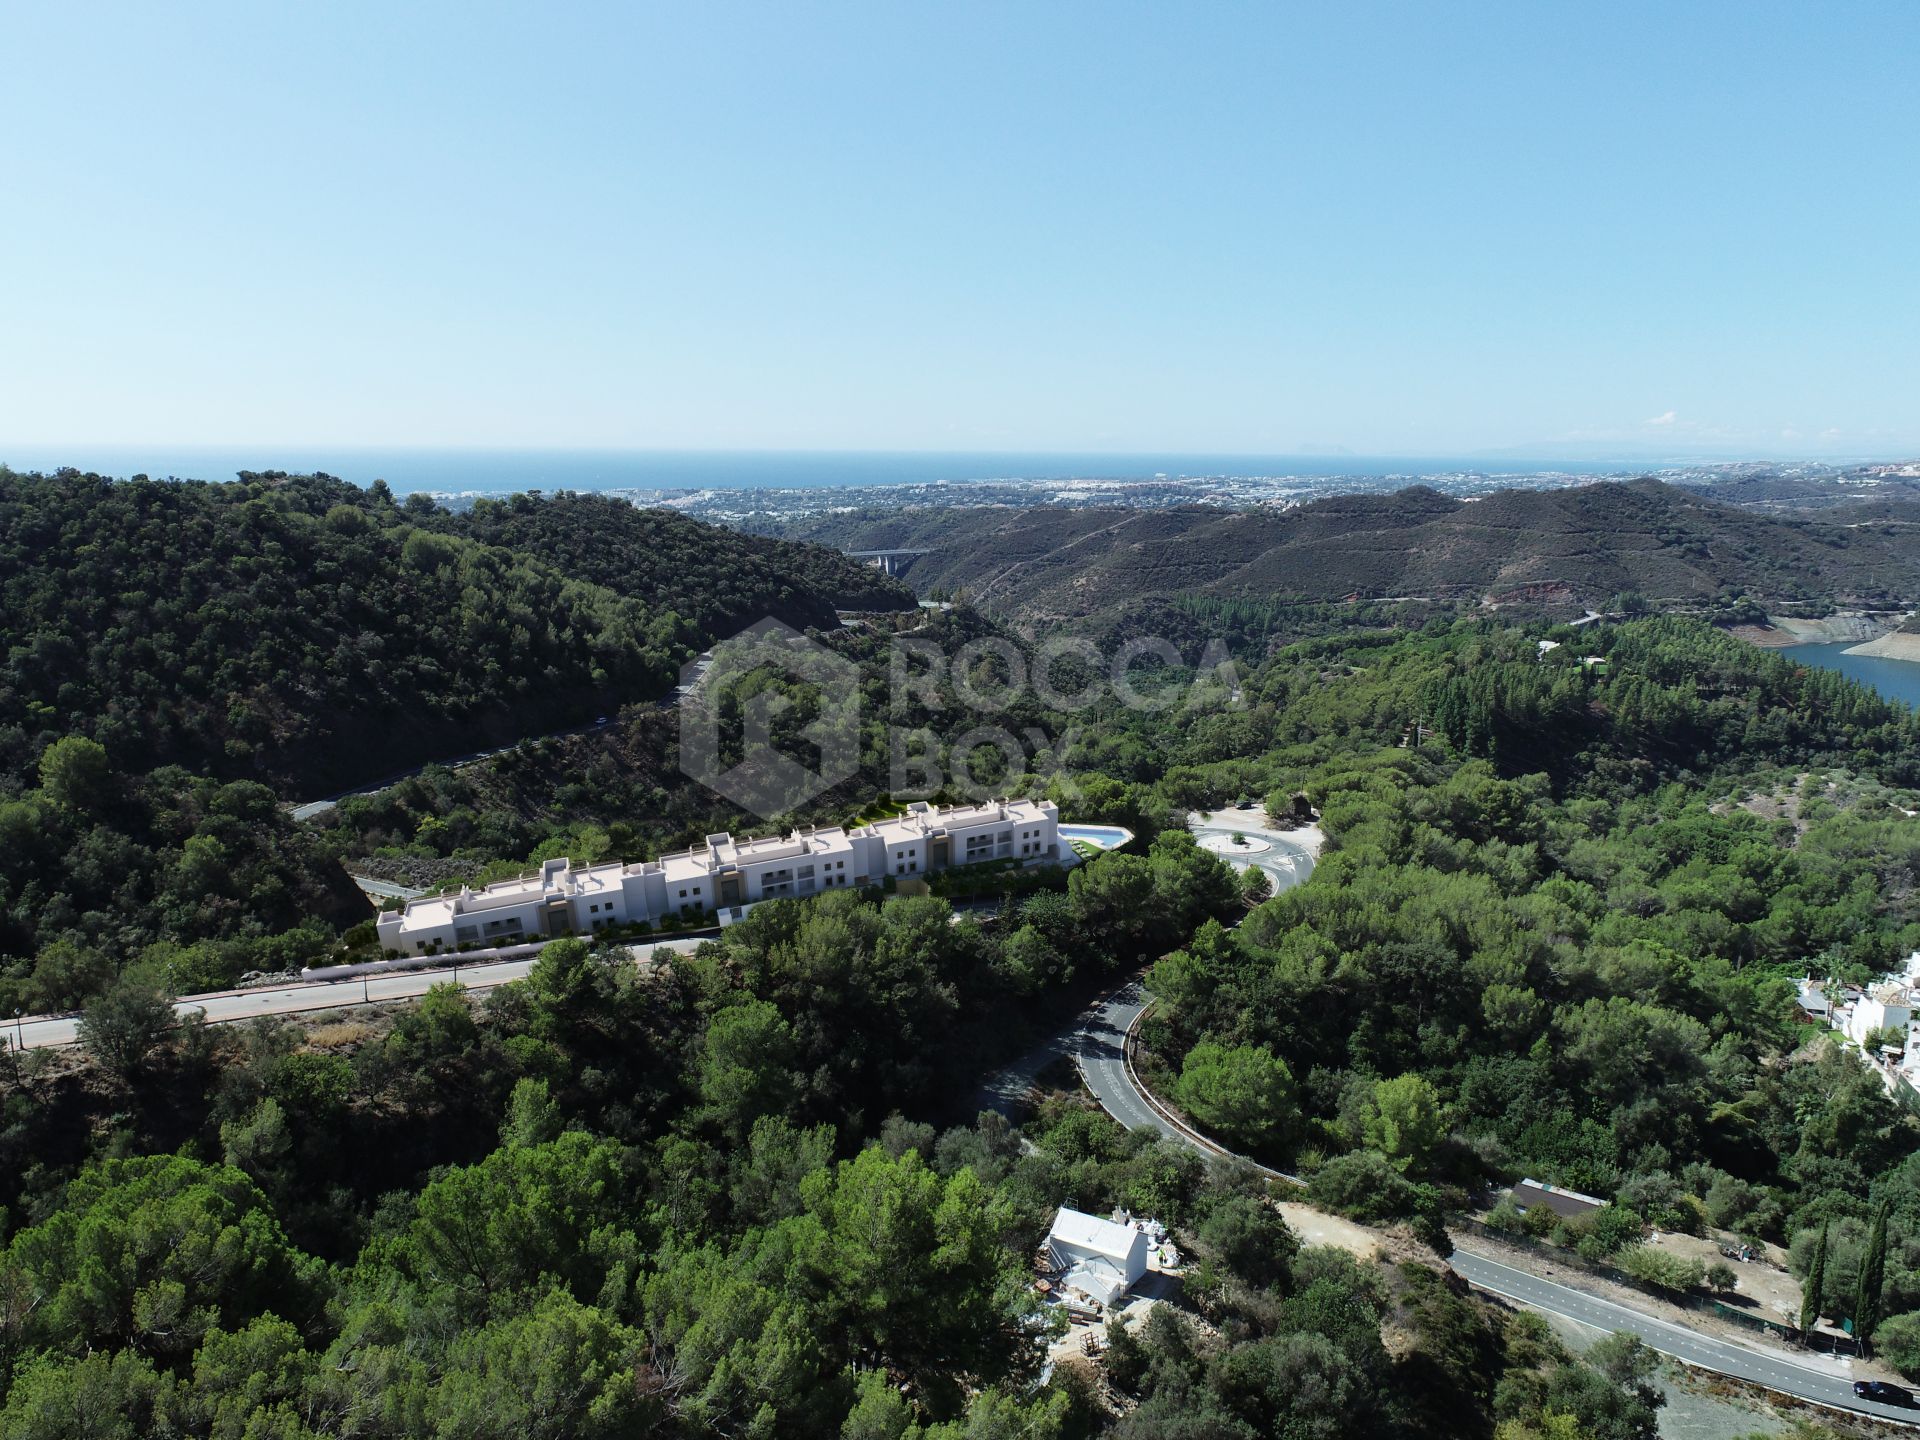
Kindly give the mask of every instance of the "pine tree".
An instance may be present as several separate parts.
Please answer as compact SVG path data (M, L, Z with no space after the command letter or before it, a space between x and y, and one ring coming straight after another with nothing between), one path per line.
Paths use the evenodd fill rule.
M1800 1315L1800 1328L1804 1335L1810 1335L1818 1321L1820 1310L1820 1298L1824 1283L1828 1241L1828 1226L1824 1223L1812 1255L1804 1287Z
M1885 1269L1887 1229L1889 1204L1884 1199L1875 1211L1866 1252L1862 1265L1853 1318L1855 1338L1863 1343L1870 1340L1879 1320Z

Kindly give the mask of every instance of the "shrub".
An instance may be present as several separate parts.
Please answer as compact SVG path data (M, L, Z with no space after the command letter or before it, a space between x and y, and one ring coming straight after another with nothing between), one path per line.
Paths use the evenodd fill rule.
M1522 1217L1525 1232L1536 1238L1545 1239L1554 1235L1559 1226L1559 1217L1549 1206L1541 1204L1530 1207Z
M1254 1147L1277 1139L1290 1128L1295 1114L1293 1078L1286 1064L1264 1047L1248 1046L1229 1047L1204 1039L1186 1055L1176 1089L1180 1101L1196 1121L1230 1141Z
M176 1022L173 1007L160 991L131 979L124 979L88 1005L80 1019L77 1033L81 1045L106 1068L123 1080L130 1081L137 1077L169 1028Z
M1920 1377L1920 1310L1889 1317L1880 1323L1875 1333L1874 1342L1880 1356L1910 1379Z
M1318 1205L1357 1220L1377 1222L1413 1215L1420 1207L1426 1188L1406 1179L1377 1152L1362 1149L1330 1160L1312 1177L1307 1188L1309 1197Z
M1619 1252L1613 1261L1622 1271L1641 1284L1670 1291L1681 1292L1700 1286L1705 1277L1704 1263L1696 1258L1686 1258L1642 1244L1635 1244Z
M1623 1206L1608 1205L1592 1213L1584 1223L1584 1239L1591 1239L1602 1255L1611 1255L1641 1240L1646 1228L1641 1216Z
M1488 1214L1485 1222L1488 1228L1503 1234L1525 1233L1525 1216L1514 1203L1509 1193L1503 1196Z

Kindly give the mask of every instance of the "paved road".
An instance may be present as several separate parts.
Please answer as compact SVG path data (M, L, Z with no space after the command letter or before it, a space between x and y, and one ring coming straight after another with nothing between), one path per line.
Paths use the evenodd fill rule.
M1608 1330L1633 1333L1659 1352L1697 1367L1743 1379L1786 1394L1883 1419L1916 1424L1916 1411L1855 1399L1845 1360L1798 1359L1787 1351L1723 1341L1501 1263L1486 1256L1456 1250L1451 1266L1474 1286L1536 1309Z
M231 1023L267 1016L293 1014L415 998L424 995L433 985L456 979L469 990L487 989L526 977L536 957L452 967L188 996L176 1000L174 1008L182 1017L203 1010L209 1023ZM0 1030L9 1044L28 1049L77 1044L77 1015L28 1018L17 1022L0 1022ZM638 960L658 948L685 953L701 942L697 939L667 939L631 946Z
M376 899L399 899L404 900L421 897L429 893L426 889L406 887L399 884L349 872L349 876L364 893ZM294 818L303 818L296 814Z
M1801 1361L1785 1351L1724 1341L1506 1265L1490 1257L1457 1250L1449 1262L1470 1284L1525 1306L1605 1329L1632 1332L1663 1355L1806 1400L1890 1420L1916 1424L1916 1412L1855 1399L1844 1362L1810 1357ZM1130 1075L1124 1059L1124 1036L1150 1000L1137 980L1093 1003L1060 1048L1076 1057L1086 1087L1105 1111L1129 1129L1154 1129L1174 1141L1214 1155L1227 1152L1182 1128L1157 1111ZM1277 850L1249 859L1274 876L1276 888L1300 882L1312 867L1310 856L1302 867ZM1226 826L1196 825L1196 833L1230 833ZM1234 826L1267 839L1285 843L1285 836Z
M1125 1065L1124 1045L1127 1032L1149 999L1140 982L1134 981L1100 1001L1086 1013L1076 1037L1075 1053L1084 1083L1104 1110L1130 1129L1155 1129L1168 1138L1200 1149L1195 1139L1155 1110L1132 1080Z
M611 717L601 717L592 722L533 737L526 737L506 745L438 759L396 772L327 797L290 805L289 816L296 821L312 819L333 809L342 800L356 796L371 795L420 773L431 765L454 769L508 753L522 745L537 744L545 740L564 738L596 732L611 724Z
M1246 857L1221 852L1220 857L1239 869L1255 867L1267 872L1276 893L1300 883L1311 875L1315 862L1314 855L1289 833L1259 827L1253 824L1223 821L1216 816L1210 819L1195 819L1189 827L1197 840L1212 837L1230 838L1236 833L1266 841L1271 848ZM1248 813L1249 819L1260 814L1258 810Z
M1048 1039L1019 1060L988 1077L976 1096L975 1109L993 1109L1014 1119L1039 1074L1049 1064L1065 1056L1075 1059L1087 1084L1105 1108L1132 1128L1156 1126L1173 1135L1173 1127L1132 1094L1125 1081L1121 1044L1128 1026L1145 1003L1137 982L1093 1005L1074 1029ZM1241 868L1257 863L1273 880L1275 892L1302 882L1313 871L1314 857L1296 838L1247 823L1260 814L1256 810L1243 817L1235 811L1233 825L1197 817L1191 827L1196 838L1212 834L1229 836L1236 831L1270 841L1274 848L1255 857L1221 856Z
M1137 982L1095 1003L1074 1029L1048 1039L1018 1061L988 1077L976 1097L976 1108L994 1109L1013 1119L1042 1069L1060 1057L1075 1058L1086 1082L1102 1105L1132 1128L1157 1127L1173 1135L1173 1127L1133 1094L1125 1079L1121 1046L1126 1030L1145 1003ZM1285 833L1263 829L1251 823L1261 812L1235 812L1230 823L1217 817L1194 816L1190 827L1196 838L1212 835L1229 836L1237 831L1269 841L1273 848L1253 857L1221 856L1241 869L1256 863L1273 879L1275 893L1305 880L1314 867L1313 853Z
M1450 1261L1453 1269L1477 1287L1516 1302L1611 1331L1620 1329L1636 1335L1655 1349L1678 1360L1804 1399L1887 1419L1916 1423L1916 1412L1855 1399L1844 1362L1794 1359L1788 1352L1720 1340L1458 1248ZM1104 1110L1129 1129L1153 1128L1169 1139L1212 1155L1227 1152L1190 1134L1159 1113L1134 1082L1124 1063L1124 1036L1149 999L1136 981L1093 1004L1069 1042L1087 1087Z

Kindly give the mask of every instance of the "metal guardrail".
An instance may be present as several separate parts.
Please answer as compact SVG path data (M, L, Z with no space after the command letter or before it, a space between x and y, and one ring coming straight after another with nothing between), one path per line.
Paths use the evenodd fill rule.
M1139 1076L1135 1062L1139 1027L1158 1000L1150 1000L1135 1016L1123 1037L1122 1058L1126 1075L1136 1092L1153 1112L1197 1148L1217 1157L1242 1161L1267 1176L1304 1189L1307 1183L1298 1176L1266 1166L1234 1151L1205 1135L1152 1092Z

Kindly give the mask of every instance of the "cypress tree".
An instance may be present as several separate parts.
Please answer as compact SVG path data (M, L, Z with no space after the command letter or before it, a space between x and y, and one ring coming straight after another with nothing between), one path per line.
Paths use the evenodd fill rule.
M1804 1284L1800 1315L1800 1328L1804 1335L1811 1334L1819 1318L1821 1292L1824 1284L1828 1239L1828 1225L1823 1224L1811 1258L1808 1275Z
M1884 1280L1889 1202L1883 1200L1875 1211L1866 1252L1862 1264L1853 1318L1855 1338L1863 1343L1869 1340L1878 1323Z

